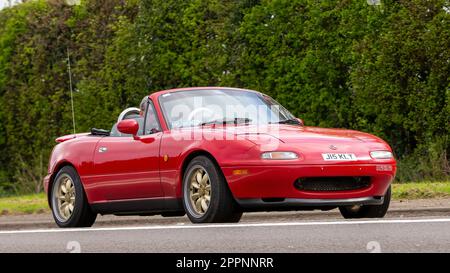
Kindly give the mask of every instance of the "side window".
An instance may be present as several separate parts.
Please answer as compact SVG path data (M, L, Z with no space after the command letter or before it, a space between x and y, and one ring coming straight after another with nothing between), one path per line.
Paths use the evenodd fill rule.
M131 107L122 111L118 118L118 122L113 125L110 132L110 136L113 137L129 137L132 135L124 134L118 131L117 126L120 121L128 119L133 119L137 121L139 125L139 128L138 135L143 135L144 119L144 117L140 115L140 108Z
M145 131L145 135L156 133L161 131L161 128L155 110L153 103L149 100L147 104L145 119L144 123L145 123L144 129Z

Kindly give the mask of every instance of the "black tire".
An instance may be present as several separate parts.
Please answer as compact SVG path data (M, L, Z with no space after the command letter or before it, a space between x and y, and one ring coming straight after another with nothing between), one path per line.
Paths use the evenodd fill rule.
M391 188L390 185L385 195L383 204L379 205L366 205L360 206L356 208L352 206L346 206L338 207L343 217L347 219L364 218L383 218L386 214L388 210L391 198Z
M222 223L239 222L242 215L242 212L234 199L225 179L221 172L212 160L205 156L198 156L193 159L187 167L183 179L183 205L187 215L192 223ZM208 174L210 187L210 198L209 205L206 211L202 214L197 213L194 206L191 202L190 191L191 184L189 179L191 179L194 172L202 168Z
M50 194L50 203L54 220L57 225L62 228L79 227L91 227L94 223L97 217L97 213L93 212L89 204L88 204L86 195L82 184L78 174L74 168L70 166L65 166L58 172L52 184L52 188ZM58 202L56 197L55 199L55 194L58 190L57 188L61 182L57 182L63 177L69 177L72 181L73 185L75 194L75 199L71 215L67 219L63 219L58 209Z

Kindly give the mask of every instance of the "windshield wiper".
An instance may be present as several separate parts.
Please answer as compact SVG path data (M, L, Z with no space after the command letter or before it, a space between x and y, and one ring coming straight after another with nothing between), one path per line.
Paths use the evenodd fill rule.
M213 124L223 124L223 125L231 123L236 124L234 125L241 124L247 124L251 122L252 120L248 118L240 118L228 119L224 118L222 119L218 119L205 122L201 123L200 126L203 126Z
M285 119L287 120L282 120L275 123L282 124L287 124L300 125L300 122L296 119Z

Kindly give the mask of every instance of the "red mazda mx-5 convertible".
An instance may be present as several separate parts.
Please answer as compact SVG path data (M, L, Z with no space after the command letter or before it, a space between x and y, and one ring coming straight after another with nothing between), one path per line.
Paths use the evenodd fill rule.
M51 155L48 172L44 182L55 221L59 227L87 227L93 225L97 214L180 216L186 214L193 223L237 222L245 211L295 210L330 209L338 208L345 218L384 217L389 206L391 193L390 184L396 173L396 163L389 145L378 137L362 132L340 129L329 129L305 126L301 120L295 117L269 96L255 91L220 87L203 87L168 90L154 93L144 98L140 108L128 108L121 113L111 130L92 129L90 133L77 134L60 137Z

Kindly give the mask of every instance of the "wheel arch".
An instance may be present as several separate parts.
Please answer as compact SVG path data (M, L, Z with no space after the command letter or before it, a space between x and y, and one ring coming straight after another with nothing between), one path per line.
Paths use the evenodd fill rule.
M242 215L242 209L237 202L235 197L229 186L228 182L221 168L216 159L212 154L207 151L203 150L196 150L189 153L184 159L182 165L180 174L181 178L180 180L179 187L182 192L183 200L184 198L183 191L185 186L183 184L183 179L187 170L189 163L195 158L199 156L204 156L209 159L210 159L218 171L218 175L223 177L225 194L218 194L222 196L225 203L222 203L222 206L216 207L221 214L216 214L215 218L213 218L217 220L211 220L211 222L238 222ZM191 221L196 222L190 215L188 211L189 210L184 201L183 202L183 207Z
M209 158L216 166L220 172L221 175L224 176L222 171L215 157L210 153L208 151L199 149L200 150L195 150L190 152L183 160L181 167L180 180L180 187L182 184L184 175L189 164L195 157L201 156L205 156Z
M50 177L49 181L48 188L47 200L50 208L51 208L51 198L53 183L56 176L61 169L67 166L69 166L76 170L78 174L78 171L74 164L68 161L61 161L55 166L51 176Z
M198 149L192 151L184 158L182 163L181 168L179 183L179 188L181 191L184 175L186 171L187 167L192 160L193 159L198 156L205 156L209 158L211 160L218 170L220 175L222 176L225 181L227 186L231 193L234 199L234 195L229 187L228 182L216 158L209 152L203 149Z

